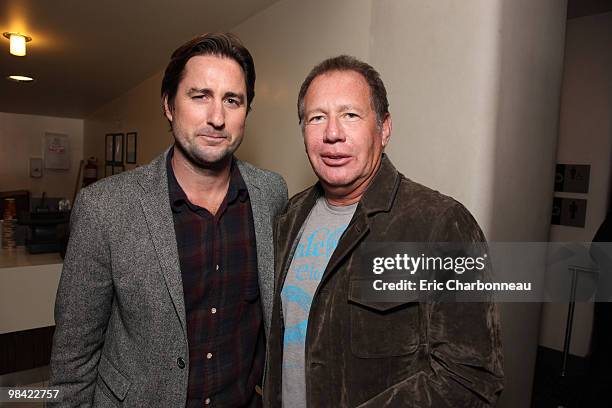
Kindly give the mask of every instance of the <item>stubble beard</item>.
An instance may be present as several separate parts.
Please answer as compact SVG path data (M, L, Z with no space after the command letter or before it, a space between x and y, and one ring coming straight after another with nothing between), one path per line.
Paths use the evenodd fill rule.
M182 154L194 167L206 170L218 171L223 169L231 163L231 159L235 150L237 149L239 145L234 148L227 148L223 150L218 157L209 157L212 155L207 155L203 152L199 152L197 146L190 146L182 139L175 136L175 146Z

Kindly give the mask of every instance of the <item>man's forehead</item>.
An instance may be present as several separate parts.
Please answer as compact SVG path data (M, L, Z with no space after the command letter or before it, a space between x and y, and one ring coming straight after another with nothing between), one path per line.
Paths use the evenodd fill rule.
M190 58L185 65L181 81L182 83L186 78L190 82L204 82L208 81L214 83L222 82L236 86L242 86L246 88L246 79L241 66L234 60L228 57L212 55L198 55ZM190 88L197 85L191 83Z
M234 65L236 69L242 70L237 61L232 58L223 55L209 54L202 54L200 55L194 55L189 58L186 63L186 67L192 65L214 65L218 64L227 65Z
M348 71L332 71L324 73L315 77L308 88L305 97L305 102L307 105L318 104L325 104L334 105L335 109L342 110L361 108L367 108L370 104L370 89L364 77L359 73L352 70ZM309 106L309 108L317 109L317 106ZM360 106L364 104L368 106Z
M366 80L362 74L354 70L330 70L322 73L316 76L311 82L311 86L318 82L326 82L347 83L360 84L368 87Z

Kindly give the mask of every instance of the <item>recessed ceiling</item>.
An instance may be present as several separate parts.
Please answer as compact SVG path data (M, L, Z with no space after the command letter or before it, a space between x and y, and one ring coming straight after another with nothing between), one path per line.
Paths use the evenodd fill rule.
M165 67L172 51L189 38L208 31L227 31L257 12L268 7L278 0L179 0L175 1L159 0L134 1L118 0L91 1L83 0L0 0L0 32L21 32L33 38L27 45L27 57L16 57L8 54L9 41L0 35L0 112L5 112L83 118ZM4 79L10 75L25 75L36 79L31 83L20 83Z

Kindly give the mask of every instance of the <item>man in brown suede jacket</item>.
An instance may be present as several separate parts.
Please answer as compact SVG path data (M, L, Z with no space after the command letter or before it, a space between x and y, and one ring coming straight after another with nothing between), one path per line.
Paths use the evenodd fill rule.
M503 388L503 367L498 312L493 302L452 303L407 301L402 303L373 302L362 296L356 279L360 247L370 242L445 242L484 243L484 236L470 213L457 201L410 180L399 173L383 152L390 138L391 122L385 88L377 72L367 64L348 56L341 56L324 61L312 70L302 85L298 100L298 113L307 154L319 181L316 185L294 196L275 222L275 288L268 352L268 366L264 389L264 403L270 407L483 407L494 406Z

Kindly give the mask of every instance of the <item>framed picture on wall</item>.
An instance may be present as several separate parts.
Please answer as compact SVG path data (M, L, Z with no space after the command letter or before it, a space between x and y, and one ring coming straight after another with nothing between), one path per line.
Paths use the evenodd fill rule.
M111 164L115 163L122 164L123 162L123 153L124 149L123 142L124 137L123 133L110 133L106 134L105 145L105 164Z
M113 163L123 163L123 154L124 146L123 147L124 140L123 142L124 137L123 133L117 133L119 134L114 134L113 151Z
M125 169L124 165L120 164L106 164L105 169L105 177L117 174L119 174L125 171Z
M137 144L137 132L127 132L126 135L126 163L132 164L136 164Z
M105 143L105 163L109 163L113 161L114 143L114 135L112 134L106 134Z

